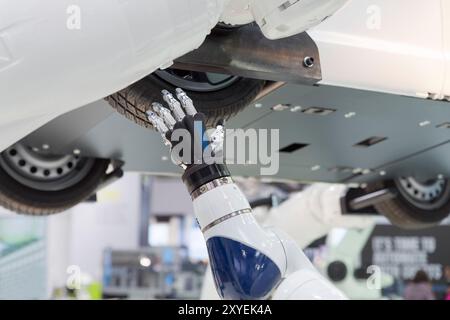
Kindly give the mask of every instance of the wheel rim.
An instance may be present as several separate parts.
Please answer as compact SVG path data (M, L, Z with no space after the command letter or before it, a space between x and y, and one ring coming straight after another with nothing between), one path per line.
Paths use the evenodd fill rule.
M395 180L395 184L402 195L412 204L420 209L429 210L434 210L439 208L446 204L450 196L450 190L448 180L443 178L434 179L422 182L412 177L403 177Z
M197 92L209 92L221 90L231 85L241 78L235 76L213 73L203 72L187 71L169 68L169 69L155 71L155 74L160 78L174 86L186 90Z
M1 167L13 178L17 181L26 186L34 189L46 191L56 191L66 189L72 187L84 178L90 171L94 163L94 159L80 157L77 155L71 155L57 156L35 151L30 148L19 143L14 145L1 153L0 160Z

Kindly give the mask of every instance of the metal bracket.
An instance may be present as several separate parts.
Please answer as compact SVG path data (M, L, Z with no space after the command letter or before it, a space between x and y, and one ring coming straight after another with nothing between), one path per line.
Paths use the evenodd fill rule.
M341 202L342 213L343 212L347 214L376 214L376 210L373 206L380 202L396 198L398 193L395 189L391 188L386 188L367 193L360 189L349 189L346 194L342 197Z
M288 38L277 40L270 40L264 37L258 26L252 24L227 32L213 32L206 40L200 48L178 59L174 63L173 68L193 71L221 73L264 80L289 82L313 85L322 79L319 54L317 46L308 34L304 33Z

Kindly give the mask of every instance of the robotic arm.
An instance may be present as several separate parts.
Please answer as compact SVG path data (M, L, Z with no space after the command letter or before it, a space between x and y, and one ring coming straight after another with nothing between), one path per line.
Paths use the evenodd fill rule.
M319 274L293 240L279 230L262 228L253 217L249 203L244 195L234 182L225 164L213 161L205 156L203 151L210 149L213 155L220 153L223 139L223 128L220 124L211 135L212 141L205 133L204 116L196 111L193 102L181 89L177 89L177 100L168 91L163 91L163 97L171 111L159 104L153 104L153 110L147 112L148 117L154 126L162 135L165 143L171 147L172 160L185 170L182 178L191 196L197 220L206 240L211 268L217 291L223 299L345 299L344 295Z

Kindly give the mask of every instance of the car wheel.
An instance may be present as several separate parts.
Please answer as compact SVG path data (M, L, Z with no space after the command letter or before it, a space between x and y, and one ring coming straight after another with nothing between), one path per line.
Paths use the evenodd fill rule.
M92 195L106 176L107 168L110 162L106 160L82 157L75 155L55 156L44 153L37 152L26 146L19 143L7 149L0 154L0 205L9 210L26 215L48 215L67 210Z
M158 102L163 103L161 95L161 91L164 89L174 92L176 88L182 88L190 97L194 102L197 110L205 114L207 118L207 126L215 126L219 120L226 120L235 115L242 110L254 100L264 87L265 81L250 79L234 76L220 74L200 72L186 71L174 69L166 69L157 71L132 85L106 98L110 105L121 114L140 125L148 128L152 127L146 116L145 112L150 109L153 102Z
M397 195L395 198L378 203L375 207L379 213L387 217L393 224L403 228L414 229L429 227L438 224L450 214L450 182L448 179L438 178L425 181L420 181L412 177L404 177L393 180L374 183L368 187L369 191L373 191L385 188L390 188L397 191Z

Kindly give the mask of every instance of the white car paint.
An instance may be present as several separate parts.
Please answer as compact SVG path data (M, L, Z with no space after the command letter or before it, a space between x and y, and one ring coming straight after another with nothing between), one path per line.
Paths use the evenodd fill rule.
M288 1L274 0L157 0L148 1L134 0L121 1L99 0L0 0L0 112L0 151L59 115L80 107L122 89L157 69L170 66L174 59L198 47L218 21L245 22L256 18L266 36L273 38L283 37L302 30L329 15L346 2L341 0L301 1L289 0L289 9L280 10ZM450 99L450 3L446 0L352 0L333 16L309 31L319 48L323 77L322 83L427 98Z
M334 85L404 95L450 101L450 2L446 0L430 0L426 1L416 0L352 0L346 7L324 22L308 32L318 46L321 60L323 84Z
M0 151L25 135L59 115L99 99L124 88L159 68L169 66L174 59L200 46L209 32L217 23L223 8L224 0L155 0L149 1L133 0L121 1L99 0L21 0L0 0L0 75L1 116L0 121Z

